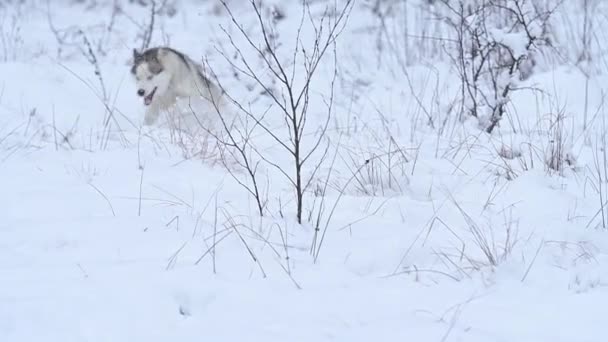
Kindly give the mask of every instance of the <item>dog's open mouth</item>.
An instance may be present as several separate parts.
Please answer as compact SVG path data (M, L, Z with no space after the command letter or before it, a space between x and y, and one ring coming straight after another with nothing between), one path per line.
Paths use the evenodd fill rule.
M155 87L149 94L144 97L144 103L146 106L151 104L153 97L157 89L157 87Z

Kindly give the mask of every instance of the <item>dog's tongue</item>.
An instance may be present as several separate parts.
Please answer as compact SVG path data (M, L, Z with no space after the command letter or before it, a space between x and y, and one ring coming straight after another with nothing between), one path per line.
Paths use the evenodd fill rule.
M146 106L151 104L152 100L157 88L155 87L148 95L144 97L144 103Z

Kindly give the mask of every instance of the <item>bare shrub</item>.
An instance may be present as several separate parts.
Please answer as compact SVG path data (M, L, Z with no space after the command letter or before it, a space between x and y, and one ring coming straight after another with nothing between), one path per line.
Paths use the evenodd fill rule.
M302 12L294 46L287 49L287 56L292 56L285 61L285 50L277 41L277 32L263 16L265 10L258 1L253 0L249 2L256 19L256 25L260 32L259 38L251 35L235 15L226 1L220 0L233 25L245 43L239 45L236 38L224 28L224 32L229 39L236 56L236 60L220 51L226 60L240 77L254 82L270 100L273 107L268 114L284 123L284 129L279 132L268 123L265 112L259 113L233 99L229 94L225 94L243 115L252 120L291 157L293 171L289 171L275 162L267 155L254 147L256 154L268 164L275 168L289 181L295 193L296 215L298 223L302 223L304 195L327 152L328 145L323 151L322 147L333 108L333 88L337 72L335 69L330 92L326 100L327 110L326 121L308 142L306 129L313 86L318 68L326 53L333 51L335 68L336 64L335 42L345 25L354 2L347 0L341 8L327 7L320 19L314 18L306 1L302 3ZM310 22L314 39L309 47L304 44L302 31L306 22ZM267 72L261 73L254 65L261 60ZM320 152L321 156L313 164L311 158L315 152ZM312 163L309 177L305 177L305 168ZM272 10L272 21L279 20ZM250 57L245 50L251 51L256 58Z
M448 13L438 13L439 17L446 22L451 29L451 35L455 37L455 43L449 47L448 53L460 78L462 103L461 112L477 118L486 132L491 133L506 113L511 94L519 89L518 82L529 77L535 58L545 52L542 47L549 46L550 40L549 20L555 8L548 5L542 7L540 3L526 0L492 0L488 1L470 0L449 1L443 0L439 2Z

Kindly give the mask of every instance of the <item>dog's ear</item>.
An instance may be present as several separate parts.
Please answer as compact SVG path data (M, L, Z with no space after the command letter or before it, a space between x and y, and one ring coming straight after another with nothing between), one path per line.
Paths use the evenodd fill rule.
M138 50L134 48L133 51L133 59L136 60L140 59L144 56L142 54L137 51Z

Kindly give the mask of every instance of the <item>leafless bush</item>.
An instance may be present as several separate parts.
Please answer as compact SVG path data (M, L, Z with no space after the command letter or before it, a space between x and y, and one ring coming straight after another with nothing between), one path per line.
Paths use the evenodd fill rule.
M307 1L302 2L302 12L295 40L296 44L287 51L290 58L285 60L284 51L277 41L277 31L264 18L262 4L254 0L249 1L261 36L255 37L247 31L224 0L220 0L233 25L245 43L239 45L233 35L224 29L225 34L229 39L237 57L235 62L233 58L220 51L226 60L241 77L251 80L263 90L263 94L269 97L275 110L268 115L278 114L285 127L284 131L278 132L264 118L265 114L257 113L246 106L235 101L231 101L246 117L252 120L290 155L293 163L291 172L279 165L264 153L254 148L259 157L282 173L294 188L296 202L296 215L298 223L302 222L304 195L327 152L327 148L321 151L321 158L312 166L311 175L306 179L304 173L311 157L322 147L333 108L333 86L337 73L335 69L330 92L326 100L327 108L326 122L319 129L311 141L306 141L305 129L308 120L311 95L311 88L314 84L314 77L321 62L327 52L335 48L335 42L345 25L353 5L353 0L347 0L341 8L327 8L319 20L314 18ZM314 38L311 46L304 46L302 30L307 20L312 27ZM254 66L260 59L270 76L269 79ZM251 50L257 60L246 54L245 49ZM334 65L337 63L335 49L334 54ZM274 14L273 19L276 23L278 19Z
M545 52L542 48L550 45L550 33L549 20L559 3L555 2L553 7L528 0L461 0L455 1L441 0L440 4L449 11L447 15L440 14L441 18L449 25L456 42L448 51L453 64L460 77L462 104L461 112L478 118L482 126L488 133L492 132L506 112L511 94L519 89L518 82L529 77L535 58Z

